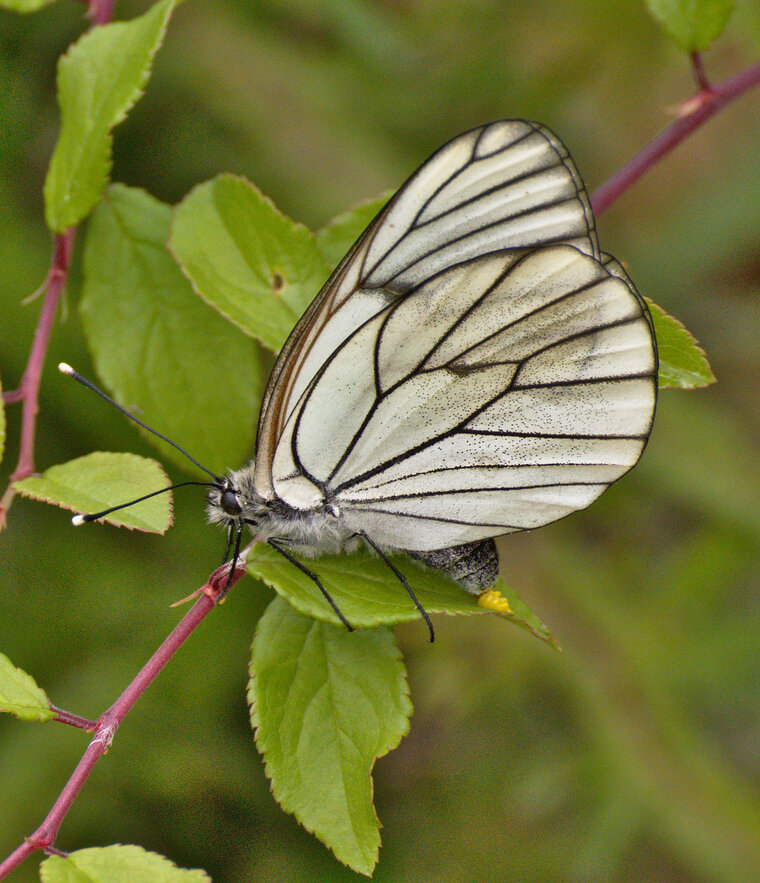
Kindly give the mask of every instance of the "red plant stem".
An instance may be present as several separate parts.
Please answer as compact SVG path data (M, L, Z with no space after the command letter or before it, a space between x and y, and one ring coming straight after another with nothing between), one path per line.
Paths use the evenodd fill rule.
M696 81L699 88L700 92L706 92L711 91L711 85L706 74L702 59L701 54L697 52L693 52L690 57L691 57L692 66Z
M83 730L87 732L93 732L97 726L97 722L86 719L79 716L58 708L51 704L50 708L55 714L54 720Z
M66 283L75 233L75 227L55 236L51 266L45 284L45 294L34 338L25 370L17 390L8 393L3 397L6 402L22 401L22 413L19 458L15 469L10 478L11 483L31 475L34 471L34 452L39 390L44 364L57 307ZM15 492L10 485L0 501L0 528L4 523L6 513Z
M113 9L115 4L115 0L89 0L89 8L88 13L92 20L94 26L98 26L110 23L113 16Z
M5 404L15 403L23 400L24 395L20 387L15 390L9 391L3 393L2 398Z
M25 370L18 389L4 394L2 399L6 403L22 402L22 417L19 458L8 487L0 500L0 531L5 525L7 513L15 495L13 483L34 473L34 446L40 381L57 305L66 283L76 228L71 227L62 233L55 235L51 267L44 285L45 295L33 343ZM89 12L94 27L109 23L112 19L115 0L89 0Z
M200 597L151 657L134 679L114 703L98 719L92 740L44 821L32 835L0 864L0 881L37 850L50 851L54 846L58 831L66 815L97 762L108 749L118 728L128 713L180 647L200 623L216 606L217 602L245 572L245 560L242 554L232 578L228 580L229 566L224 565L216 570L198 593Z
M683 104L678 118L651 141L644 148L592 194L591 201L595 215L603 212L626 190L693 131L733 100L760 83L760 63L756 63L716 86L708 86Z
M23 405L20 452L17 466L11 477L11 481L22 479L34 471L34 445L38 407L38 395L41 378L53 323L59 299L65 287L74 237L75 229L71 228L55 237L51 269L48 276L45 295L27 365L19 388L23 393Z

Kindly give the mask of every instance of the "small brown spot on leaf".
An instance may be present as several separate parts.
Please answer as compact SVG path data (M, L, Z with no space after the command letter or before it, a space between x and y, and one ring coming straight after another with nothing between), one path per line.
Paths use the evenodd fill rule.
M271 284L274 291L278 292L282 290L285 284L285 281L283 277L280 273L275 272L272 276Z

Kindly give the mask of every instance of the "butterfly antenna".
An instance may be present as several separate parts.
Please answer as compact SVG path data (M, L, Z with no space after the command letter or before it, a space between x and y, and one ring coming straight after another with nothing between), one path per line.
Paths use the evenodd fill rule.
M212 483L208 482L184 481L153 492L141 497L122 504L117 505L97 513L87 514L78 514L73 516L71 520L73 525L78 526L95 521L111 513L133 505L153 497L181 487L190 485L212 487Z
M378 555L397 577L409 595L414 604L424 619L429 631L429 640L432 644L435 639L434 629L430 618L427 612L420 603L405 577L395 566L379 547L363 532L358 532L356 536L361 536L365 541Z
M223 479L207 469L176 443L149 426L116 402L100 389L73 369L70 365L62 362L58 365L58 369L64 374L71 377L87 388L94 392L134 422L146 430L167 443L173 447L204 472L213 478L215 483L220 483ZM101 512L99 516L87 517L90 521L105 514Z

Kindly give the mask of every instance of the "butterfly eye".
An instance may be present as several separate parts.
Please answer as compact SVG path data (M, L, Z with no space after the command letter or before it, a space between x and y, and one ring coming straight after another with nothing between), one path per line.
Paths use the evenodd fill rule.
M238 516L242 514L242 508L238 500L236 495L233 491L228 489L222 492L219 500L219 504L226 513L231 516Z

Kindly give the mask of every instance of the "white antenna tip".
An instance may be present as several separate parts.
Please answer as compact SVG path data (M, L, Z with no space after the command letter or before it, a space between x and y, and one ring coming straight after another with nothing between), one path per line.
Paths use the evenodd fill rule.
M85 517L80 514L72 516L71 521L72 525L76 526L80 526L86 523Z
M58 370L64 374L71 376L75 373L73 368L65 362L61 362L58 366Z

